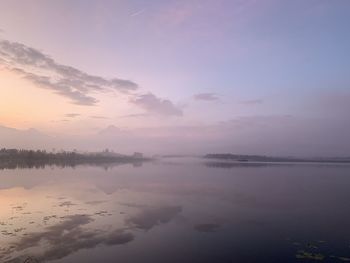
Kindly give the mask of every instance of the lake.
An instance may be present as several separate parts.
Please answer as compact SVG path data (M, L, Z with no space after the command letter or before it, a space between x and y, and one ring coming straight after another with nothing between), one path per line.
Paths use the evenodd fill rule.
M0 262L58 262L62 263L83 262L222 262L254 263L259 262L314 262L320 260L324 262L342 262L350 260L350 166L330 164L281 164L255 163L237 164L221 162L213 162L192 158L168 158L163 160L134 164L95 166L57 167L9 169L0 170Z

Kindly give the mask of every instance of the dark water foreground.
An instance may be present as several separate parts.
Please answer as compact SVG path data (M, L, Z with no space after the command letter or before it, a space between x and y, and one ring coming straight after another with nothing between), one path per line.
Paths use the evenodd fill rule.
M247 164L205 163L201 160L167 159L166 161L148 162L139 165L127 164L122 165L61 167L51 166L16 169L5 169L0 171L0 262L23 262L29 258L42 262L233 262L343 262L350 261L350 165L284 164Z

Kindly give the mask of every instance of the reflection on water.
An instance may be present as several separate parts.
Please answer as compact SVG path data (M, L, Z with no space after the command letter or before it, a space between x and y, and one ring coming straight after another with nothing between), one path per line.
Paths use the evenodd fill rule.
M131 165L101 166L81 166L61 168L51 166L40 169L7 169L0 171L0 262L23 262L31 257L39 262L236 262L311 262L319 259L325 262L340 262L350 260L350 221L349 200L350 167L338 165L235 165L204 163L199 161L167 160L167 162L144 163L141 167Z
M247 167L262 167L276 165L291 165L289 164L279 163L275 162L277 163L259 162L241 162L223 161L207 161L204 163L207 167L216 168L228 168Z
M111 169L117 166L128 164L130 164L136 167L141 167L144 161L135 159L135 160L130 159L115 161L110 161L106 162L99 160L93 161L95 160L73 160L75 159L70 160L21 160L12 159L8 160L0 160L0 170L9 169L43 169L47 167L69 168L70 167L74 168L78 166L95 166L102 167L107 170L107 169Z

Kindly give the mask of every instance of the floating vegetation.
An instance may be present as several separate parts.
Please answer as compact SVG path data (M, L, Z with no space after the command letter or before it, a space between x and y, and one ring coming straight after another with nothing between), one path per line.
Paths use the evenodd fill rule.
M47 221L53 218L57 219L57 216L55 215L50 215L52 216L47 216L43 217L43 221Z
M77 205L75 204L70 201L66 201L59 204L60 207L67 207L73 206Z
M19 233L17 232L22 232L22 231L26 229L24 228L17 228L13 230L15 231L13 232Z
M16 210L18 211L22 211L24 208L21 206L16 206L12 208Z
M36 259L32 257L28 257L28 259L27 257L23 263L38 263L40 262Z
M308 243L307 246L308 248L313 249L317 249L319 248L311 243Z
M344 261L350 261L350 258L346 257L337 257L339 260Z
M342 261L350 261L350 258L346 257L338 257L334 255L331 255L330 258L335 258Z
M85 202L85 204L92 205L96 205L108 202L105 200L94 200L96 201L91 201Z
M8 236L13 236L16 234L13 234L13 233L6 230L2 230L4 231L1 231L1 234Z
M324 260L325 256L323 254L317 253L308 252L303 250L299 250L298 253L297 255L296 253L296 257L297 259L301 259L318 260Z
M286 239L291 242L292 245L299 246L303 246L305 250L298 250L296 256L297 259L314 260L320 261L328 258L332 260L331 262L340 262L338 261L350 262L350 257L340 256L335 255L333 254L329 255L326 251L330 251L329 250L326 245L327 241L323 240L318 240L314 242L317 242L320 246L320 247L310 242L306 243L306 245L301 244L303 243L296 242L292 242L292 240L290 239Z
M95 215L104 216L108 214L108 211L98 211L100 212L95 212Z

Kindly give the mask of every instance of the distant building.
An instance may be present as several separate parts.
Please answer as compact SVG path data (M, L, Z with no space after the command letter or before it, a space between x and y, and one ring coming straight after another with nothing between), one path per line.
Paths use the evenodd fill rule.
M143 158L143 154L139 152L134 152L133 157L135 158L142 159Z

